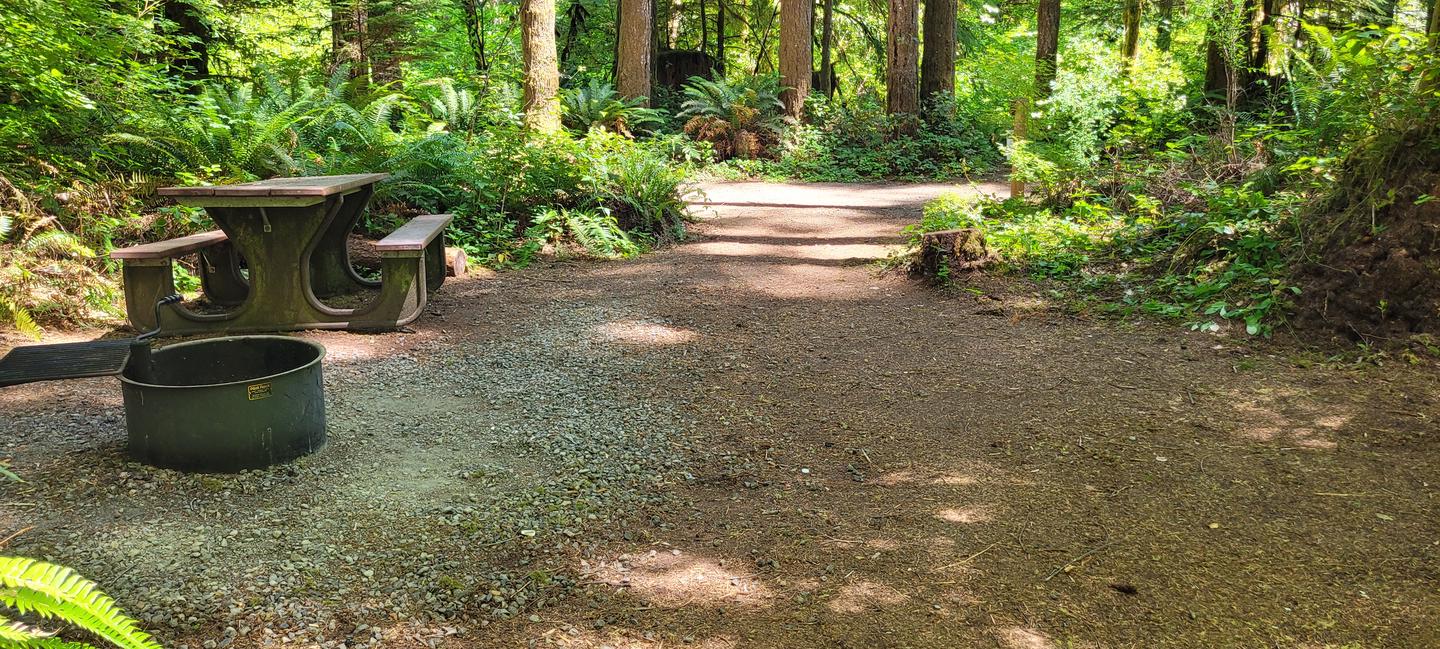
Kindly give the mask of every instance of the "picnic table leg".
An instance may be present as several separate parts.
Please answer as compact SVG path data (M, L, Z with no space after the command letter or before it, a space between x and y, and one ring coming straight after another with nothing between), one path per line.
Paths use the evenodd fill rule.
M439 290L446 276L446 270L447 264L445 250L445 237L442 231L427 247L424 253L426 288L430 291Z
M160 298L176 293L173 275L172 260L166 259L137 259L125 260L123 268L123 287L127 316L133 327L142 332L153 330L158 327L155 317L155 305Z
M212 303L225 306L232 306L242 304L249 292L248 282L241 273L239 256L233 245L227 241L202 250L200 254L200 277L204 293Z
M318 297L327 297L355 291L362 288L374 288L379 283L362 277L351 266L348 247L349 237L365 211L373 194L373 187L367 186L357 191L343 196L338 211L322 234L310 258L310 273L313 290Z

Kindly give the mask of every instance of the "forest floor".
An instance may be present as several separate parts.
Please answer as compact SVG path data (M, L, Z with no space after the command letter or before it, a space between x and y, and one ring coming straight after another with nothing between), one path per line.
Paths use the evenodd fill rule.
M0 451L29 482L0 487L0 539L0 552L49 557L82 569L175 646L709 647L1440 647L1440 374L1432 367L1336 363L1298 341L1270 342L1186 331L1176 324L1083 319L1023 280L972 276L945 290L874 268L942 185L712 184L693 241L625 262L557 262L514 273L473 275L446 284L414 332L380 335L304 333L326 345L330 446L286 468L196 477L126 461L118 385L106 378L0 390Z

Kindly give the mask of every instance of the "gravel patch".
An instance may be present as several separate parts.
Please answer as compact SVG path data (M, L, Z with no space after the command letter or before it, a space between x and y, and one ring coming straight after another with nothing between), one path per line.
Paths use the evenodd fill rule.
M684 432L693 425L677 404L632 379L645 363L625 341L607 333L606 323L640 321L635 313L573 303L548 305L552 316L496 340L431 339L396 355L373 359L338 355L325 366L330 443L317 454L289 465L231 475L190 475L129 462L123 455L123 414L114 380L75 382L47 395L44 383L5 397L16 413L0 424L1 452L29 482L0 486L0 525L35 525L5 551L65 563L93 578L160 637L192 640L191 647L270 646L294 642L325 647L362 647L399 639L431 645L476 626L525 614L575 585L567 557L585 556L598 541L636 539L634 508L666 502L670 485L686 480Z

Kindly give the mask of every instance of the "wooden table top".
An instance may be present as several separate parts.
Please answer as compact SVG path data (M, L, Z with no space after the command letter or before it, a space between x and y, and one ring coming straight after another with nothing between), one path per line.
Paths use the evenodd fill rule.
M233 185L182 187L167 187L157 190L158 195L176 197L212 197L235 198L280 197L323 197L344 192L378 182L388 177L386 173L361 174L272 179Z

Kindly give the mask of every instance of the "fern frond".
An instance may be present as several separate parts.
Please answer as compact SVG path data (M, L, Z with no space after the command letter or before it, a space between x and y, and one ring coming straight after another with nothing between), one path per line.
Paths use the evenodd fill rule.
M20 333L34 340L41 340L42 330L34 320L30 313L24 308L8 299L0 298L0 319L1 323L7 318Z
M8 237L13 227L13 221L11 217L0 213L0 241L2 241Z
M25 240L21 247L27 252L57 258L73 257L90 258L95 256L94 251L82 243L78 237L64 231L51 229L34 235Z
M53 636L54 634L25 624L21 622L11 620L0 614L0 647L12 646L19 647L28 647L40 640Z
M57 618L76 625L123 649L161 649L160 645L138 627L137 623L119 610L112 599L99 590L95 583L84 578L69 568L28 558L0 556L0 601L22 613L31 612L45 618Z

